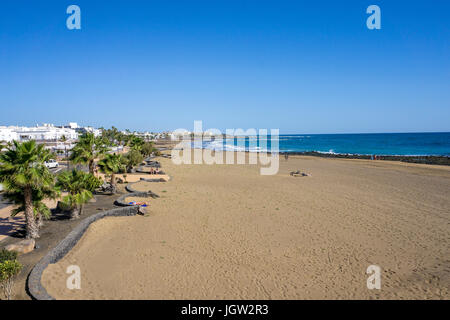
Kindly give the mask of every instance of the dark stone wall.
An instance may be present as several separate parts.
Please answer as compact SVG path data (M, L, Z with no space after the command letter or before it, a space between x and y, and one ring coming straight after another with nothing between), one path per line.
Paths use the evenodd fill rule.
M128 207L133 206L126 202L125 201L126 198L131 197L150 197L150 194L146 192L143 192L138 191L134 192L131 192L127 194L125 194L119 197L115 202L115 204L119 206Z
M416 156L376 155L378 161L379 160L398 161L412 163L430 164L443 165L450 165L450 157L446 156ZM312 151L310 152L280 152L280 158L286 154L291 155L302 155L322 157L329 158L336 158L359 159L371 159L371 155L344 154L335 154L321 153Z

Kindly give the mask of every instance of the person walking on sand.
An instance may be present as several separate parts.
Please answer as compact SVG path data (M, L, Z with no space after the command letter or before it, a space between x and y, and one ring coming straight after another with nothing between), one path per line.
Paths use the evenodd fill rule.
M286 161L288 161L288 157L289 157L288 153L285 153L284 156Z

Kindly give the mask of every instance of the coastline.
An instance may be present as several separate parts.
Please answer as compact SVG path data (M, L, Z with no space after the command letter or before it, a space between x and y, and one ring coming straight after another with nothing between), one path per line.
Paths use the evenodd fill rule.
M438 155L397 155L375 154L372 155L368 154L336 153L328 152L308 151L279 151L278 154L282 157L286 154L289 156L310 156L324 158L353 159L371 160L374 155L376 155L376 160L391 161L395 161L411 163L434 165L441 165L450 166L450 156ZM164 141L157 141L154 146L161 146L166 150L174 148L177 143L182 141L176 141L166 140ZM231 151L234 152L243 152L247 153L252 152L259 152L257 151L250 151L246 150L244 151ZM212 150L203 146L202 150ZM221 150L215 150L215 152L225 152ZM267 153L271 155L271 152Z

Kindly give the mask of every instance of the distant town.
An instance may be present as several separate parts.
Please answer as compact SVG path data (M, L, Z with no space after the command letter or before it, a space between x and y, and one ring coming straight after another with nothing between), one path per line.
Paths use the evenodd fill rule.
M0 126L0 141L4 141L9 142L14 140L21 141L27 141L31 140L42 141L57 141L63 138L67 140L77 140L79 135L87 132L92 133L97 137L97 136L101 135L103 128L96 128L88 126L80 126L75 122L69 122L67 125L57 126L53 124L49 124L45 123L41 125L37 125L32 127L18 126ZM136 131L132 132L129 130L125 130L120 132L126 135L133 134L151 140L164 138L168 137L169 132L156 133L154 132L138 132Z
M66 125L57 125L45 123L43 124L30 127L22 126L0 126L0 142L7 142L17 141L21 142L33 140L39 143L45 143L46 148L50 149L55 152L63 150L71 149L79 136L85 133L92 133L96 137L100 136L105 129L103 128L96 128L89 126L81 126L75 122L70 122ZM161 139L168 139L174 136L169 132L163 132L159 133L155 132L140 132L127 130L119 131L122 135L134 135L142 138L148 141L153 141Z
M66 125L57 125L46 123L30 127L22 126L0 126L0 142L11 142L15 140L21 142L33 140L39 143L45 143L47 148L58 149L63 149L70 146L77 141L79 136L85 133L91 133L96 137L101 136L103 131L108 130L104 128L96 128L89 126L81 126L75 122L70 122ZM193 136L194 132L183 129L179 129L174 131L152 132L147 131L143 132L126 130L121 131L113 126L111 129L124 135L133 135L142 138L147 141L154 141L163 139L178 140L184 136ZM220 136L224 138L231 137L252 136L257 134L246 133L243 131L236 131L236 135L218 133L207 130L205 131L201 130L201 136L214 137Z

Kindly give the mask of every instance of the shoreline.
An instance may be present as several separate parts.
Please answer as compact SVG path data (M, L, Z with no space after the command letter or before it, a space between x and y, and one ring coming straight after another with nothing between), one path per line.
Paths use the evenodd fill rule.
M376 155L376 160L391 161L395 161L409 163L450 166L450 155L399 155L377 154L363 154L341 153L332 153L313 151L278 151L277 153L281 156L287 155L290 156L310 156L322 158L356 159L371 160L372 156ZM161 151L170 151L175 148L180 141L171 141L164 140L164 142L155 142L155 148L159 145L163 148ZM202 147L201 150L210 150L216 152L234 152L255 153L259 153L264 151L232 150L216 150ZM272 154L274 152L267 152L268 154Z

